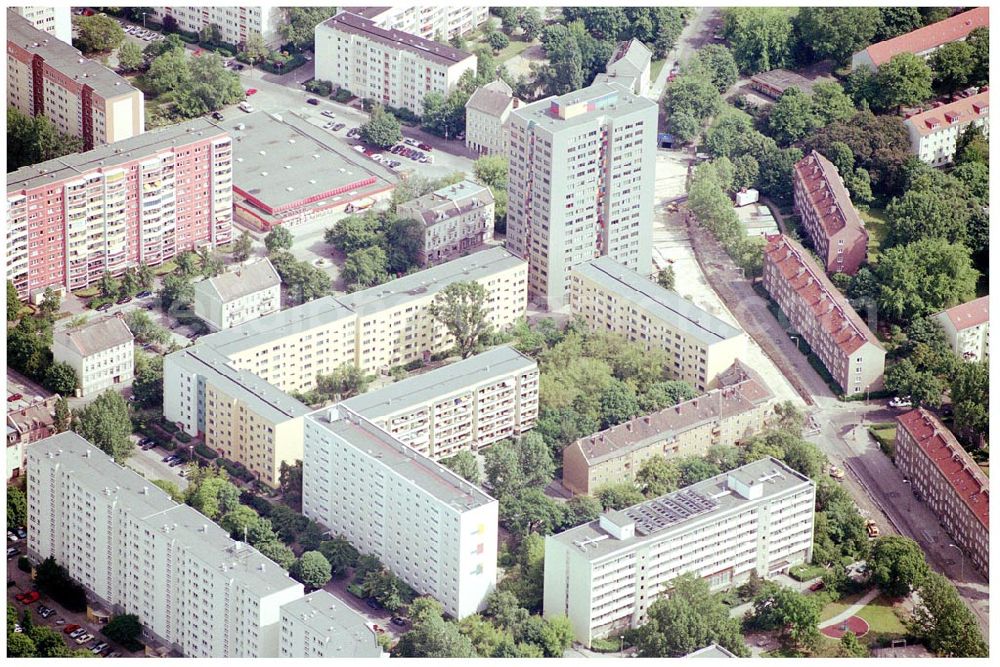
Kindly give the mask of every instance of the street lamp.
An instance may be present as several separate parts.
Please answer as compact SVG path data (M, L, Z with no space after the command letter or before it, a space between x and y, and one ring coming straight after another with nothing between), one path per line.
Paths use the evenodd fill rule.
M793 335L788 336L795 341L797 351L800 351L799 346L799 336Z
M624 649L624 635L620 636L620 653L623 653Z
M951 543L947 545L950 548L954 548L958 550L960 554L960 579L964 581L964 562L965 558L964 555L964 551L957 544Z
M144 30L146 27L145 22L147 14L147 12L142 12L143 26Z

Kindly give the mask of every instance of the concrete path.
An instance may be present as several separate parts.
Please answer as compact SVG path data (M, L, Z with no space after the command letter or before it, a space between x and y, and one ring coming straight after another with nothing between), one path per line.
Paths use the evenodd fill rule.
M819 624L817 629L821 629L836 625L843 622L858 612L878 596L880 592L877 588L873 588L854 604L844 611L830 619Z

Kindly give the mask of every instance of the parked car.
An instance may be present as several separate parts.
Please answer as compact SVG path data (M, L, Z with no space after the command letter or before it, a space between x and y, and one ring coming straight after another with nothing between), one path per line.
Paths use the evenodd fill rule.
M100 312L104 312L110 310L113 306L112 302L107 302L98 307L97 310Z
M381 605L373 598L367 598L366 601L367 606L372 609L375 610L381 609Z
M238 106L239 109L245 112L250 113L254 111L253 106L246 101L242 101Z
M144 290L136 294L136 298L141 298L139 299L147 298L152 296L152 292L148 290Z
M63 628L63 632L67 634L72 633L82 627L77 624L68 624Z
M405 626L406 624L406 620L400 617L396 616L395 616L391 618L392 625L393 624L399 626Z
M171 454L164 457L163 456L162 462L167 463L168 463L176 458L176 456Z
M92 653L97 654L109 647L108 644L102 641L93 647L91 650Z
M414 139L408 138L404 138L403 142L407 145L410 146L417 146L418 144Z
M25 528L26 527L18 527L15 531L15 533L19 538L24 539L27 537L27 532Z
M880 531L875 521L869 519L866 522L866 530L869 537L873 539L878 537L880 535Z
M825 584L822 580L818 580L808 587L810 591L815 592L825 589Z
M9 403L10 402L16 401L22 399L23 397L24 396L20 393L14 393L10 395L9 395L7 399Z
M343 129L345 126L345 124L339 122L334 124L332 129L335 131L339 131Z
M56 610L46 607L44 611L40 610L39 613L43 618L47 619L56 614Z
M417 146L420 149L424 151L431 152L434 148L428 144L424 143L418 143Z
M93 640L94 636L88 633L84 634L79 636L74 640L77 644L81 645Z
M73 640L83 635L88 631L84 628L77 626L74 630L69 633L69 635Z
M214 120L218 121L222 121L224 120L224 116L221 112L217 111L216 111L211 114L211 115Z
M115 303L119 305L126 304L124 303L129 303L132 299L132 297L127 295L125 295L117 299Z
M20 552L18 548L16 547L9 547L7 550L7 557L8 559L18 555Z
M15 622L14 628L14 632L17 633L23 633L23 628L20 624Z
M329 110L323 110L320 114L329 118L335 118L335 114L333 111Z
M311 105L317 106L321 103L320 102L317 98L309 98L308 100L307 98L307 103Z
M22 597L16 597L19 601L26 605L32 604L40 599L40 594L35 591L29 591L31 592L24 593Z
M360 153L364 153L366 151L365 150L364 146L360 145L354 145L353 148L356 151Z
M259 91L258 90L254 88L250 88L246 90L246 96L248 97L253 95L257 93Z
M168 464L171 467L175 467L182 464L184 462L180 459L178 458L174 458L176 459Z
M910 396L902 397L897 396L893 398L889 401L889 407L896 408L908 408L912 407L912 402Z
M836 466L831 465L829 470L829 474L832 478L836 480L840 480L844 478L845 474L844 470Z

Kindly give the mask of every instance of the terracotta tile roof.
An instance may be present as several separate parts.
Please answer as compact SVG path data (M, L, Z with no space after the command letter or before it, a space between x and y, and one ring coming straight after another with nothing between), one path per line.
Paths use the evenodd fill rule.
M854 207L837 169L827 158L814 150L794 165L795 176L803 183L809 204L816 211L827 240L846 227L852 239L859 236L867 237L863 222Z
M921 407L897 417L898 425L909 433L924 453L943 474L956 493L988 531L989 527L989 504L988 479L972 458L961 446L950 431L933 415Z
M989 91L961 99L945 105L916 114L905 120L904 124L911 127L922 136L927 135L955 124L965 124L988 114L989 108Z
M725 372L728 384L697 397L648 415L637 417L629 421L580 439L575 443L591 465L648 446L650 442L668 439L702 425L749 411L774 397L758 375L737 361L738 367L734 366Z
M845 354L850 354L867 343L885 349L846 299L834 286L825 273L800 245L782 234L767 237L765 249L765 263L772 263L813 314L822 329Z
M979 298L943 311L957 331L962 331L966 329L980 325L989 321L989 296L984 296Z
M876 67L890 60L893 56L903 53L922 53L944 44L963 39L974 29L989 26L989 8L984 6L976 8L894 38L871 45L865 50Z

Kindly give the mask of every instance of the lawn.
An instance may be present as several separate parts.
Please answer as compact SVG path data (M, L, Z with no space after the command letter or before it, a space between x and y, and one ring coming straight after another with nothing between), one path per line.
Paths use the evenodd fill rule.
M659 74L662 69L667 61L666 59L661 59L652 62L650 72L650 84L656 81Z
M887 232L887 223L884 209L880 208L872 208L867 211L859 212L869 233L869 243L868 247L869 257L869 262L877 258L878 251L885 239Z
M888 423L884 424L876 424L869 427L869 431L879 444L882 451L891 457L894 455L894 448L896 436L896 428L894 423Z
M863 597L864 592L849 595L828 604L822 609L820 617L820 623L828 620L843 612Z
M893 600L881 594L859 611L856 615L865 620L870 626L869 636L873 638L879 634L905 634L906 628L893 611ZM863 597L864 592L847 596L837 601L830 603L823 608L820 618L821 622L828 620L843 612Z
M177 264L172 261L167 261L162 264L154 269L154 275L159 276L163 276L167 274L171 273L177 269Z
M501 64L522 53L532 46L541 43L537 40L531 41L524 41L521 35L509 39L510 43L498 53L494 55L497 63ZM468 39L466 50L470 52L480 47L489 47L482 35L476 32L473 37Z

